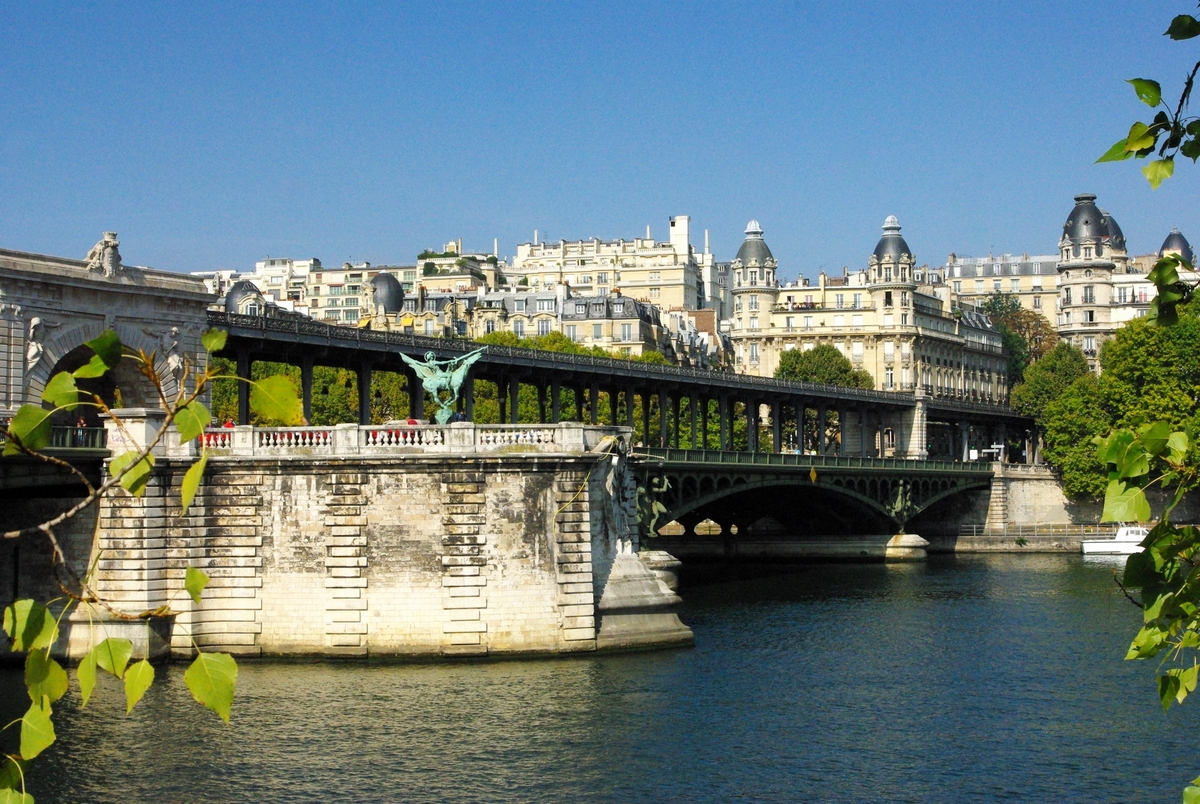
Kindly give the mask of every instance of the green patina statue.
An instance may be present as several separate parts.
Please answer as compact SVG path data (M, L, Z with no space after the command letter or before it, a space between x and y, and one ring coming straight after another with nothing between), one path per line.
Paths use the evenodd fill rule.
M434 417L438 424L446 424L454 414L462 386L472 365L481 357L487 347L485 346L461 356L444 360L437 360L434 351L426 352L424 362L415 360L401 353L400 357L412 368L418 378L422 381L424 390L430 392L439 408Z

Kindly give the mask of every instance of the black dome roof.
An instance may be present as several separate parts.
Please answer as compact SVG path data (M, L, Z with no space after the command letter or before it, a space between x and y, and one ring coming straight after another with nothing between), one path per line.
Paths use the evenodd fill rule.
M743 266L765 266L768 260L774 261L772 253L762 237L762 230L756 220L750 220L745 231L746 237L736 256Z
M901 228L896 217L889 214L882 227L884 232L874 251L874 257L879 261L889 260L898 262L902 255L912 258L912 253L904 238L900 234Z
M237 314L239 311L239 306L241 301L246 298L252 296L261 298L261 294L258 288L250 280L240 280L231 286L226 294L224 304L226 313Z
M1073 244L1077 244L1085 240L1099 242L1109 237L1108 218L1095 206L1096 195L1086 193L1075 196L1076 204L1064 225L1063 234Z
M1110 238L1110 244L1113 249L1121 250L1125 250L1126 246L1126 241L1122 231L1118 224L1108 211L1100 210L1104 217L1105 226Z
M1174 228L1164 241L1159 252L1160 258L1168 251L1178 252L1182 257L1190 263L1194 262L1194 255L1190 244L1184 235L1179 232L1178 228Z
M395 314L401 311L404 299L404 291L399 281L393 274L382 272L370 280L374 291L373 303L377 309L381 307L387 315Z

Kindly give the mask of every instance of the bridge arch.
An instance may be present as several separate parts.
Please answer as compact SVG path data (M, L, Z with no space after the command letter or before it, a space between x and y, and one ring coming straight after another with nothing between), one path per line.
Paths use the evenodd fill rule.
M666 524L692 513L700 513L716 502L752 491L789 488L819 493L824 492L853 501L869 511L873 515L896 525L900 524L888 509L857 489L842 484L842 479L838 478L831 482L817 484L798 478L779 477L754 479L736 478L723 485L718 481L716 489L690 498L684 497L659 518L659 522ZM685 479L681 479L679 488L684 488Z

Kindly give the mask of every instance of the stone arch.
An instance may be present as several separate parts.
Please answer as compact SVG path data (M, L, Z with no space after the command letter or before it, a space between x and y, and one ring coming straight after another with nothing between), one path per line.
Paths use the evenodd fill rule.
M668 503L668 511L662 516L669 521L679 519L691 511L696 510L726 497L755 489L797 487L822 490L855 500L873 512L895 522L893 514L877 501L843 485L841 477L827 483L823 482L815 486L806 479L794 478L759 478L752 481L743 480L736 484L719 489L707 494L702 494L692 499L676 502L673 509Z

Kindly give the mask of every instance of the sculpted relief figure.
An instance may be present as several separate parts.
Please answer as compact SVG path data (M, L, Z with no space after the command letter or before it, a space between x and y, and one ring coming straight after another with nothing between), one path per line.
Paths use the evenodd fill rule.
M158 340L159 344L159 357L165 362L167 374L179 382L183 364L183 359L179 351L180 329L174 326L164 330L160 333L152 330L142 330L145 334Z
M85 259L89 271L102 273L105 277L112 277L122 268L117 233L113 232L105 232L103 238L90 249Z
M46 329L57 327L57 323L46 322L40 316L34 316L29 320L27 336L25 375L27 379L36 368L41 359L45 349L43 341L45 336Z

